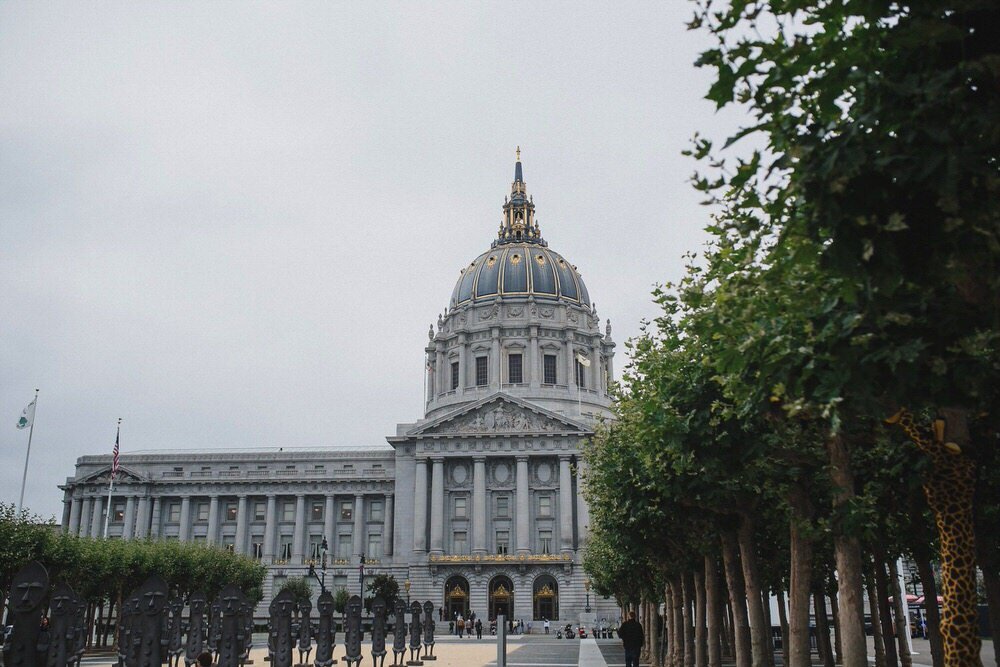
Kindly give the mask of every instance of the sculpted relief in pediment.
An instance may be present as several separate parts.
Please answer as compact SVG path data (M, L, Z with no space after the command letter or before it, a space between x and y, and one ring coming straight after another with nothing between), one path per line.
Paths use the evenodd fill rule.
M549 432L571 430L568 426L546 417L501 402L485 406L473 412L457 417L431 430L435 433L451 432L468 433L523 432Z

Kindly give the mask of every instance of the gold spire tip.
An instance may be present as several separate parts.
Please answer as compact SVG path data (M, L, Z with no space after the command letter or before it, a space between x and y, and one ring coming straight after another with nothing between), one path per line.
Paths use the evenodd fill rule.
M516 159L519 163L520 159L520 148L521 147L517 146L516 151Z

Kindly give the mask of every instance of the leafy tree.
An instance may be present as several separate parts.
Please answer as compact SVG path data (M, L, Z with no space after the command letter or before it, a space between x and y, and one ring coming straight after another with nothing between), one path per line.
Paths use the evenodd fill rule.
M399 596L399 586L397 581L392 575L384 574L379 574L369 578L366 588L367 592L371 594L366 596L365 603L366 608L370 610L371 604L375 597L381 596L386 602L387 610L391 610Z
M306 602L311 602L313 591L312 587L308 581L303 577L291 577L284 582L278 593L289 591L293 596L296 606Z

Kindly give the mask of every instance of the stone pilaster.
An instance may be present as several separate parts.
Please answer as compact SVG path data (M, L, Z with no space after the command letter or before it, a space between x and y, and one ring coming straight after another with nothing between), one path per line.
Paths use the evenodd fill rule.
M516 533L516 553L530 553L531 548L530 541L530 494L528 470L528 456L517 456L516 461L516 513L515 517Z
M414 525L413 551L418 552L426 552L427 548L426 536L427 526L427 470L426 460L418 458L415 462Z
M236 523L236 529L234 541L234 552L241 554L247 553L247 497L244 493L238 496Z
M431 539L430 549L431 553L443 554L444 504L444 459L436 456L432 461L431 510Z
M183 496L181 502L178 539L182 542L188 541L190 537L191 523L191 500L190 496Z
M305 516L305 495L299 492L296 496L295 521L293 531L292 556L292 563L296 565L303 563L306 521Z
M356 493L354 505L354 524L353 551L354 555L359 557L365 553L366 543L365 545L364 495Z
M394 494L386 494L384 500L383 548L384 556L392 556L394 552Z
M275 549L277 522L277 513L276 498L274 494L268 494L267 499L265 521L264 543L262 550L263 559L265 563L269 563L274 559L275 553Z
M210 545L218 543L219 523L219 499L218 495L211 495L210 500L206 542Z
M573 507L574 501L572 491L572 476L569 455L560 455L559 460L559 475L560 535L560 549L565 552L572 551L573 547Z
M70 516L68 529L68 533L72 535L78 535L80 530L81 499L77 497L74 497L71 502Z
M126 503L126 507L124 515L124 523L122 531L122 539L132 539L134 535L136 514L136 496L128 496Z

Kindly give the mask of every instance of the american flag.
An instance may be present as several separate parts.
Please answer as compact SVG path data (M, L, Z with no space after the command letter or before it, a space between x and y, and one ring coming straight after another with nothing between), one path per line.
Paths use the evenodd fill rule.
M119 425L116 435L116 439L113 450L113 462L111 474L113 479L115 477L118 471L120 466L119 457L119 447L120 429Z

